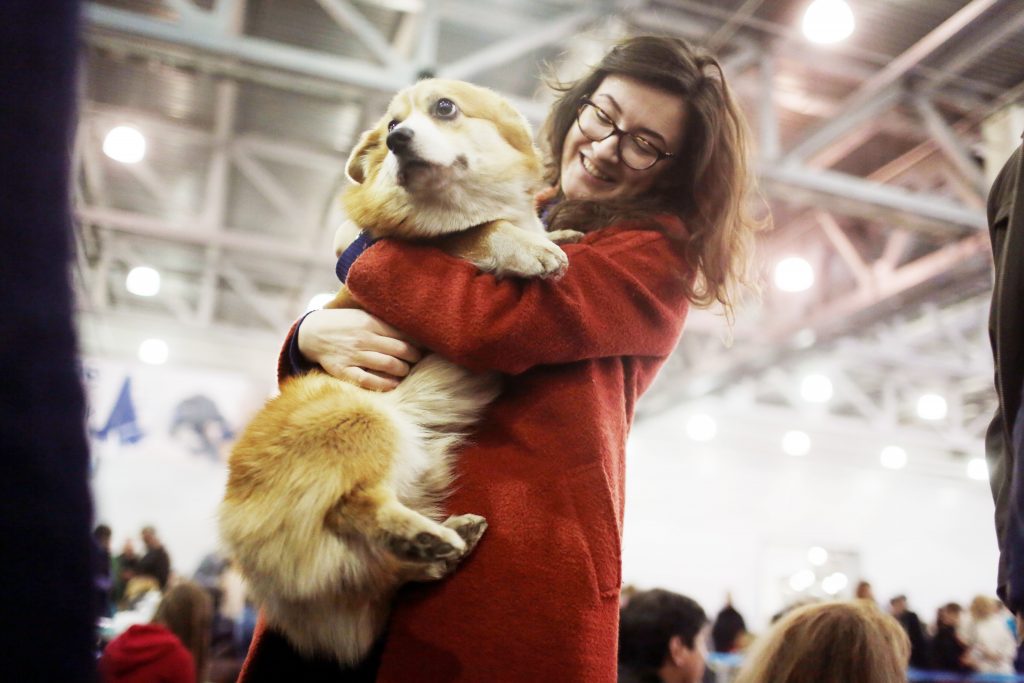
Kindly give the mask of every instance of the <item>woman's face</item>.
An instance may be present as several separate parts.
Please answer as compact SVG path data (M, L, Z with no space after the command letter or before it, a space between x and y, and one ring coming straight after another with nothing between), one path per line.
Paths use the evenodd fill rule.
M598 143L588 139L574 121L565 138L561 162L561 188L566 198L597 200L622 199L640 196L651 188L659 177L674 165L675 160L663 159L647 170L638 171L624 164L618 154L619 135L613 134ZM687 106L681 97L623 76L609 74L588 98L601 109L619 129L642 137L663 152L677 155L681 150Z

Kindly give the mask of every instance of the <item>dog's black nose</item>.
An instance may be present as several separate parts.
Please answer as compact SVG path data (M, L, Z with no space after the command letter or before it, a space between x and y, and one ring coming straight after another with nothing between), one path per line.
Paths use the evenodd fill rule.
M412 141L414 134L412 130L408 128L398 127L391 131L386 138L386 144L389 150L396 154L400 154L407 151Z

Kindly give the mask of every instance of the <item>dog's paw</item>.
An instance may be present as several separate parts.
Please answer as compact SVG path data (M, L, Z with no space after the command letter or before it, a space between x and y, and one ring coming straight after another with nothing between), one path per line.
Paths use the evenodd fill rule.
M546 233L547 237L556 244L571 244L579 242L583 238L585 233L574 230L559 230Z
M471 552L475 547L486 530L488 526L486 519L478 515L468 514L448 518L442 525L453 530L465 541L466 547L462 554L465 555Z
M495 274L500 277L508 276L527 277L559 277L563 275L568 266L568 258L562 249L545 237L531 235L526 239L522 240L515 250L504 254L500 261Z
M388 535L385 542L388 549L397 557L402 560L418 562L430 562L454 558L462 554L462 550L459 546L463 545L458 539L446 539L442 536L428 531L423 531L410 538L393 535ZM456 541L458 545L452 542L452 540Z

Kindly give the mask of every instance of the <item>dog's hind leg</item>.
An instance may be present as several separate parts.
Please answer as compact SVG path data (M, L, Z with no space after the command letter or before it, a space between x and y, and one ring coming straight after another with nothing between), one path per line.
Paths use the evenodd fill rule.
M353 490L339 501L328 516L328 525L338 533L345 534L354 532L379 541L399 559L412 562L432 562L461 556L466 550L467 543L457 530L438 523L407 507L400 502L392 489L382 483L369 488Z
M402 568L401 582L426 582L439 580L453 572L460 562L474 550L487 527L486 519L478 515L466 514L450 517L441 524L455 530L466 543L466 549L457 556L428 563L409 563Z

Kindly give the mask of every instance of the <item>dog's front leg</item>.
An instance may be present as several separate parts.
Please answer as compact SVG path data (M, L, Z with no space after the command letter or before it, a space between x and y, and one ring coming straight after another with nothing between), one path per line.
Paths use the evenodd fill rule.
M459 234L446 238L442 245L448 254L470 261L482 271L492 273L498 277L561 277L568 265L568 260L564 252L543 233L524 230L508 220L496 220Z
M482 516L470 514L449 517L441 526L453 529L465 541L466 547L459 555L452 557L426 563L419 562L406 564L402 567L399 580L403 583L410 582L428 582L440 580L452 573L461 561L473 551L487 528L487 522Z

